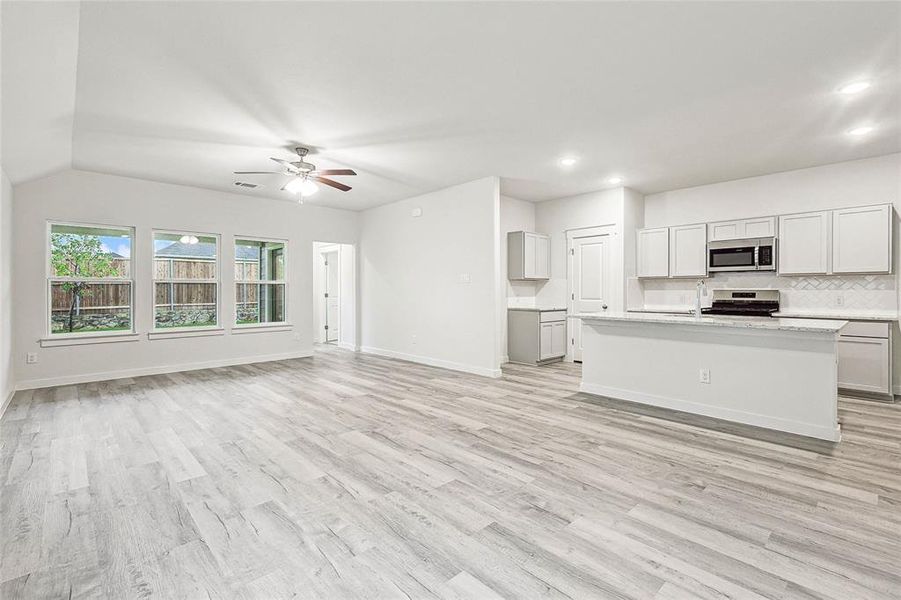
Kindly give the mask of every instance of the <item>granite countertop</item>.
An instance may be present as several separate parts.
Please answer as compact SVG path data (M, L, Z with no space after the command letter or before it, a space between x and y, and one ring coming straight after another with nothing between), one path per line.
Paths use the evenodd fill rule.
M868 311L847 311L843 312L827 310L825 311L799 311L787 310L774 313L774 317L816 319L831 319L861 321L895 321L899 319L898 313L890 312Z
M563 311L568 310L564 307L508 307L507 311L523 311L540 312Z
M585 322L598 321L609 321L681 325L788 331L827 333L837 333L848 321L842 320L800 318L712 316L708 315L697 318L692 315L649 313L627 312L606 312L604 313L586 313L575 315Z

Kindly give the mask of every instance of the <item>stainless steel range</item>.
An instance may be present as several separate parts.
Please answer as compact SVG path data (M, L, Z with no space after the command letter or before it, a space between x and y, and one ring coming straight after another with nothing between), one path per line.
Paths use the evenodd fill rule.
M702 309L702 313L713 315L748 316L770 317L779 310L779 290L714 290L712 306Z

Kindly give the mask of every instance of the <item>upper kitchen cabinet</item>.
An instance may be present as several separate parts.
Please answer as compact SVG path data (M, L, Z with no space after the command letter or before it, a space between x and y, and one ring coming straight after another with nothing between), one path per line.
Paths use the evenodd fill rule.
M825 274L829 272L830 234L831 211L824 211L800 214L779 216L778 271L780 275L794 275Z
M707 225L708 230L707 235L709 241L719 241L750 238L773 237L776 235L776 217L761 217L763 218L745 219L711 223Z
M550 278L550 236L530 232L519 231L507 233L508 251L508 280L545 280Z
M669 277L707 277L706 247L707 241L707 224L698 224L696 225L678 226L669 228Z
M832 211L832 256L833 272L837 274L850 273L891 273L891 244L892 212L890 204L843 209Z
M669 228L663 226L662 228L646 229L637 231L637 277L669 277Z

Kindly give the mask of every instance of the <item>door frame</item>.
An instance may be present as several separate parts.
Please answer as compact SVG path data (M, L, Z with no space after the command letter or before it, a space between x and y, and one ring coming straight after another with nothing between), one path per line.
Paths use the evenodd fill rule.
M613 261L616 257L614 249L617 232L617 224L606 224L566 230L566 250L565 254L567 266L567 297L566 301L567 317L567 338L565 362L574 362L573 354L575 335L575 327L581 327L581 320L572 317L573 312L574 292L573 260L574 250L574 240L581 238L608 235L611 242L611 251L608 269L613 265ZM615 286L610 285L611 295L616 293ZM608 272L609 284L613 284L613 279ZM608 304L612 306L612 297Z

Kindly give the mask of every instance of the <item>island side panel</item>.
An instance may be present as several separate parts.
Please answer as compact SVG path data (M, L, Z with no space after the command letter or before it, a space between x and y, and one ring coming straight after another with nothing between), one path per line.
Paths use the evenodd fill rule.
M840 439L837 417L837 335L833 333L761 330L719 327L697 327L676 324L610 321L586 321L583 325L582 391L589 393L702 415L833 441ZM700 383L701 368L710 370L710 383Z

